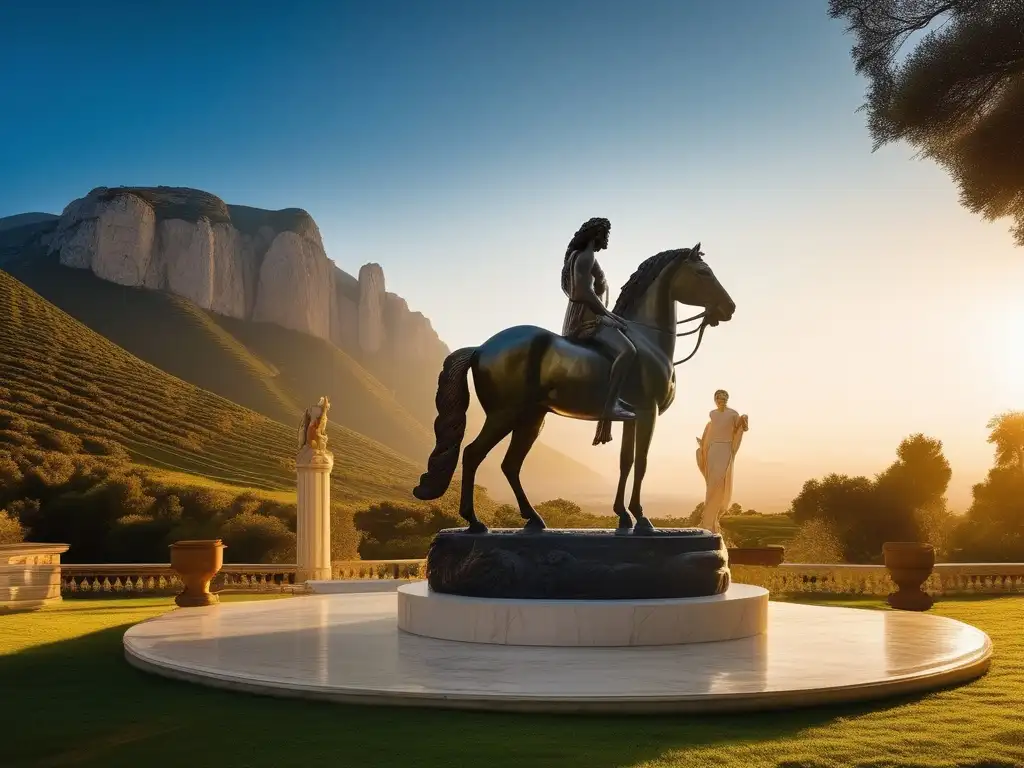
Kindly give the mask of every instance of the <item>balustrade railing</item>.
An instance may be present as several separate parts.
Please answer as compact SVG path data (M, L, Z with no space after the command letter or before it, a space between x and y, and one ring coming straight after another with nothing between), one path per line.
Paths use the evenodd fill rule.
M771 594L784 595L810 593L885 596L896 589L886 567L881 565L818 564L783 563L777 567L731 566L733 581L764 586ZM922 589L934 596L955 595L1024 593L1024 563L937 563Z
M105 594L130 595L156 595L177 594L183 586L169 563L155 564L65 564L61 565L61 594L66 597L81 596L97 596ZM211 591L228 592L291 592L297 589L295 582L296 564L232 564L224 565L211 584ZM333 561L332 566L333 579L416 579L421 577L424 559L379 561L371 560L349 561Z
M774 595L795 595L805 593L884 596L896 589L883 565L816 564L783 563L775 567L735 565L731 567L734 582L761 585ZM182 586L170 564L71 564L61 563L61 591L64 596L133 595L175 594ZM933 596L952 595L1024 593L1024 563L938 563L923 588ZM296 566L292 564L225 564L211 586L212 591L235 592L291 592L303 589L295 581ZM333 579L419 579L425 577L425 559L333 561L332 570Z

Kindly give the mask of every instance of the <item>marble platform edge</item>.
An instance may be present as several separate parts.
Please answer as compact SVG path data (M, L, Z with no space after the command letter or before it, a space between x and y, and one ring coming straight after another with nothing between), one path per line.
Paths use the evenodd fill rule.
M852 685L731 694L652 694L641 696L553 696L549 694L527 694L509 695L480 692L467 693L440 689L429 691L405 691L289 683L241 673L227 673L200 665L181 665L132 649L130 627L123 640L125 660L135 668L164 677L214 688L279 698L294 698L360 705L440 708L445 709L566 714L610 714L711 713L750 712L862 703L939 690L967 683L985 675L990 669L993 646L988 634L971 627L985 638L983 645L941 666L929 668L926 672L913 671L884 680ZM204 611L246 607L245 602L234 606L213 606L183 610ZM162 617L158 615L133 626L159 621ZM945 617L933 617L938 620L968 625Z

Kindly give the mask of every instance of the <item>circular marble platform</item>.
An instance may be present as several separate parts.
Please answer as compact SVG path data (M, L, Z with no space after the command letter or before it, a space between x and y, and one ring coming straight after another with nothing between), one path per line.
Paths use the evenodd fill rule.
M733 584L725 593L704 597L646 600L543 600L476 598L433 592L424 580L398 587L398 628L412 634L443 640L508 645L574 647L650 646L732 640L760 634L767 630L768 590L757 586Z
M310 596L175 610L129 628L123 639L127 660L136 666L166 676L255 693L355 703L517 711L637 713L667 711L711 712L757 710L856 701L926 690L974 679L987 670L991 653L990 638L973 626L927 614L769 603L767 633L739 640L668 646L613 648L555 648L450 642L411 635L396 628L397 593Z

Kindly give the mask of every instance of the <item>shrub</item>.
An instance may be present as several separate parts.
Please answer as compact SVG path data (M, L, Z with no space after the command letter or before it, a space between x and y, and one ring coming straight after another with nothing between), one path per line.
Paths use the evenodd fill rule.
M33 434L34 438L37 444L43 449L66 454L76 454L81 452L83 448L83 442L76 436L64 431L44 427Z
M13 493L17 487L21 485L24 477L17 463L10 454L4 453L0 453L0 500L6 497L8 493Z
M126 460L129 456L127 452L121 444L115 441L106 438L91 436L83 436L81 439L83 450L88 453L100 456L108 456Z
M221 526L219 534L227 547L225 558L232 562L267 563L295 562L296 535L279 518L254 512L244 512L231 518Z
M0 510L0 544L21 543L25 537L25 531L18 519L10 514L5 510Z
M110 560L116 562L135 563L167 562L169 558L168 546L172 523L168 520L140 514L129 514L114 521L109 532L106 553Z
M402 505L394 502L384 502L356 512L353 519L356 527L363 535L359 543L359 555L364 559L404 559L421 558L426 555L432 537L441 529L461 526L465 523L449 509L421 504Z
M352 507L335 502L331 508L331 560L354 560L360 558L360 544L363 534L357 529L354 519L355 511Z
M785 558L787 562L802 563L831 564L843 562L843 548L841 540L836 534L832 526L827 520L819 518L807 521L800 525L796 536L786 547L786 554Z

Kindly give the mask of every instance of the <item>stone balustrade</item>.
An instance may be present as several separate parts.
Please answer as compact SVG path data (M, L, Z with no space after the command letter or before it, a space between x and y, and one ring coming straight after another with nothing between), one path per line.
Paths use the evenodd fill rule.
M896 589L884 565L817 564L784 563L776 567L732 566L733 581L766 587L771 594L788 595L808 593L885 596ZM980 594L1024 593L1024 563L938 563L923 588L932 596Z
M827 595L863 595L884 596L896 589L883 565L813 564L784 563L776 567L732 565L733 581L765 587L772 595L797 595L807 593ZM169 564L62 564L60 570L61 592L66 596L88 596L106 593L150 595L177 593L182 587ZM1024 563L938 563L924 588L932 596L955 595L1024 593ZM296 564L225 564L211 586L214 591L239 592L292 592L302 588L295 583ZM369 579L417 579L425 577L425 559L336 561L332 562L332 578L342 580Z
M0 611L11 610L32 610L61 599L61 555L70 548L65 544L22 542L10 544L0 544Z
M426 578L425 559L406 559L404 560L373 560L333 561L332 566L332 579L417 579Z
M135 595L162 595L177 594L183 586L169 563L157 564L63 564L60 574L60 593L67 597L74 596L84 597L115 594L122 596ZM228 564L224 565L211 584L211 590L218 592L291 592L301 590L301 584L296 585L297 564ZM419 579L425 560L393 560L387 561L360 560L356 561L333 561L331 576L335 579Z
M183 585L169 563L154 564L64 564L61 573L61 591L64 596L96 596L104 594L133 595L156 595L175 594L181 591ZM287 592L294 588L296 564L226 564L211 583L212 591L275 592Z

